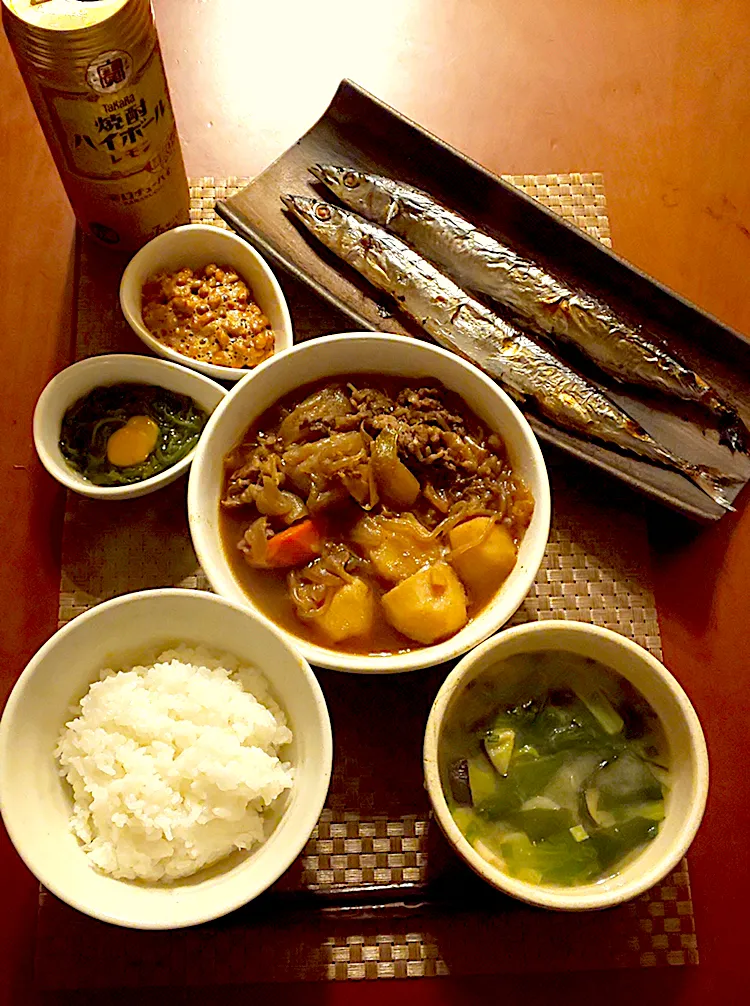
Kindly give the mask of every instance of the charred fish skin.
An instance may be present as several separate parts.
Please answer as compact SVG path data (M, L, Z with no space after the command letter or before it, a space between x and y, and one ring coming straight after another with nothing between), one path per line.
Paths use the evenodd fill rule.
M397 237L352 212L311 197L284 195L281 200L289 211L329 249L379 289L393 297L401 308L441 345L470 360L502 383L517 400L531 399L552 422L581 435L604 441L684 474L727 510L732 508L723 490L734 482L707 468L692 464L671 454L601 391L532 338L494 314Z
M620 382L644 386L668 395L699 404L715 415L721 442L732 449L747 452L745 429L736 412L703 378L666 349L658 338L647 335L595 296L567 284L535 262L515 252L421 190L389 178L334 165L315 165L310 172L347 206L407 241L419 252L450 274L460 285L486 295L506 306L525 325L540 335L570 344L591 359L601 370Z

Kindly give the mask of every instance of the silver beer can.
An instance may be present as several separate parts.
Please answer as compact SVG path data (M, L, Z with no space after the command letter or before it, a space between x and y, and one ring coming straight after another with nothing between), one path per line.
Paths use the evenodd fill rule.
M135 250L159 232L189 221L189 189L150 0L2 0L5 31L79 224L84 231L102 243L122 250Z

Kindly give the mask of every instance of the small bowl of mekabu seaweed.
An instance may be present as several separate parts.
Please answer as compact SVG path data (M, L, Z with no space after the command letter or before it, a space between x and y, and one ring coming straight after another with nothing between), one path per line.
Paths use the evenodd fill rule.
M184 367L161 360L130 354L110 354L86 359L66 368L52 379L41 394L34 412L34 440L38 455L48 472L66 487L86 496L104 499L126 499L148 494L177 479L189 467L197 443L211 413L225 395L224 389L214 381Z
M691 843L702 818L707 795L708 763L704 737L695 711L679 683L658 660L631 640L604 628L573 621L541 621L502 631L464 657L446 679L429 715L424 744L425 779L437 821L455 850L477 874L501 891L532 904L554 909L581 910L609 907L634 898L659 882L677 865Z

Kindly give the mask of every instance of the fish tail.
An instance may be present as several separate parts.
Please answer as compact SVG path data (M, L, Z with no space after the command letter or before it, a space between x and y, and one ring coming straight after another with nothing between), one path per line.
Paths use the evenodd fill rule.
M685 464L682 468L683 473L717 503L728 511L732 511L735 509L726 495L726 490L741 483L742 479L727 476L713 469L706 466Z
M719 443L726 446L734 452L748 454L747 437L747 429L737 413L725 406L718 414Z
M717 423L720 444L728 447L734 452L748 454L748 447L747 442L748 430L735 409L698 375L693 375L697 385L697 390L702 391L697 399L708 411L712 413Z

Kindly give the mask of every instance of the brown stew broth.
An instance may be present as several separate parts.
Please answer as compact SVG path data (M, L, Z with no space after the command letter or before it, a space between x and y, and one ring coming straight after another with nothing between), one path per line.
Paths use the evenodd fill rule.
M425 645L409 639L393 628L380 613L368 635L332 644L310 623L298 618L289 595L286 569L263 569L251 567L238 547L247 528L259 515L253 503L229 508L219 505L219 525L222 544L231 569L242 588L264 614L281 627L307 641L351 653L372 655L406 653ZM374 388L394 399L405 389L429 388L438 390L445 406L462 419L467 430L486 447L489 431L461 398L430 378L417 379L385 378L381 375L359 374L350 379L318 381L292 392L263 413L248 430L238 448L255 443L260 432L275 430L285 416L310 395L327 387ZM521 479L513 479L502 445L497 437L498 445L492 452L503 461L513 488L503 520L517 544L528 525L533 509L533 499ZM356 553L363 553L350 539L351 527L366 514L356 501L350 500L327 511L327 540L342 543ZM431 531L443 517L421 493L415 504L407 509ZM466 590L468 621L472 620L487 604L500 587L494 587L482 593ZM363 576L378 598L395 585L376 576L357 573ZM225 498L232 471L237 465L227 463L226 467L221 499ZM397 513L386 509L381 503L369 512L373 515ZM239 453L235 448L227 458L227 462Z

